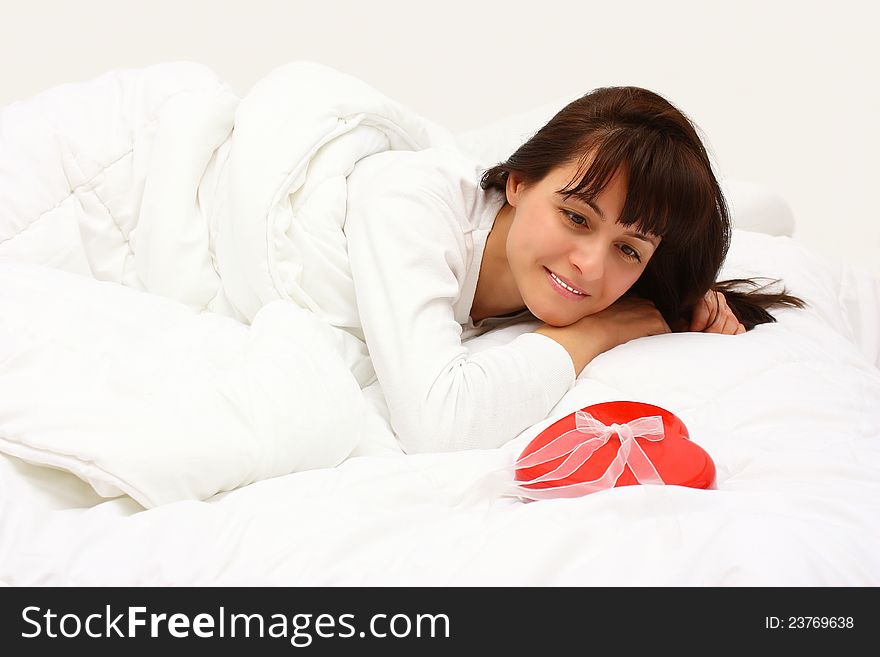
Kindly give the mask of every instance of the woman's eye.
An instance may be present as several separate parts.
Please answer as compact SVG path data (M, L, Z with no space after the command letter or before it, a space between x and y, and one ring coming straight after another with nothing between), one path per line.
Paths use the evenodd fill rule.
M579 215L572 212L566 210L562 210L563 215L567 218L569 222L576 226L580 227L584 227L588 226L587 220L583 217Z
M565 217L569 223L579 228L589 228L589 225L586 219L582 216L566 210L561 210L561 212ZM641 262L640 254L631 247L627 245L625 245L620 249L625 258L634 262Z
M625 245L622 249L625 256L629 259L634 261L641 262L640 256L635 250L630 247Z

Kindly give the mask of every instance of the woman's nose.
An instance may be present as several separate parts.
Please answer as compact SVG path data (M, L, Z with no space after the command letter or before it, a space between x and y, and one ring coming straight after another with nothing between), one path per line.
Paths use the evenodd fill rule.
M604 273L605 259L603 249L597 244L582 244L572 251L570 260L574 269L580 272L581 279L585 282L599 280L603 277Z

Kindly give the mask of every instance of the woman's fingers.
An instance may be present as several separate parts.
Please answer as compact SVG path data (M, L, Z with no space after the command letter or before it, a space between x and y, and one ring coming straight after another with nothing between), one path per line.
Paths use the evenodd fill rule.
M704 331L706 332L731 335L736 334L741 324L727 304L723 294L718 293L718 314L713 323Z
M717 302L716 293L710 290L693 310L691 322L688 330L694 332L706 331L711 314L714 313Z
M737 329L739 325L739 322L735 316L731 313L726 319L723 327L721 331L722 334L735 334Z
M714 291L710 291L714 298L708 303L711 307L714 320L711 316L707 318L707 325L703 332L720 333L724 333L725 324L729 318L730 311L727 307L723 294ZM708 319L713 319L710 324Z
M710 290L698 304L693 311L691 321L688 330L694 332L701 332L736 335L746 332L745 328L728 306L723 293ZM714 314L714 322L708 323Z

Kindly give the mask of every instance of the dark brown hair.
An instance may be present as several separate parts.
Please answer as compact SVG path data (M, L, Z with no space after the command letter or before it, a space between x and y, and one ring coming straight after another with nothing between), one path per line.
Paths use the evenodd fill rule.
M494 188L505 192L508 173L513 172L528 185L539 183L554 168L578 162L578 176L559 193L592 202L619 170L625 176L627 192L619 223L627 227L636 225L638 231L663 237L631 292L652 301L673 330L686 329L695 306L711 288L724 294L727 304L748 331L758 324L777 321L766 309L784 305L803 308L806 302L787 293L764 291L778 279L759 286L758 279L737 279L715 282L729 248L732 230L728 207L696 127L682 112L656 93L637 87L607 87L594 90L568 104L505 161L485 170L480 183L483 190ZM584 166L591 154L595 154L591 164Z

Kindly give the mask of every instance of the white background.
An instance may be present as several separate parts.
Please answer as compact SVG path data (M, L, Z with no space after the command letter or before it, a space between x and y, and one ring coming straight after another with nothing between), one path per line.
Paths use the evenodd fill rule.
M677 0L633 2L550 0L483 2L476 0L409 1L153 0L133 3L119 0L0 0L0 60L3 68L0 105L23 99L56 84L90 79L110 69L184 59L207 63L240 94L276 66L301 58L317 61L357 76L410 108L458 132L565 97L570 98L602 85L639 85L655 90L678 106L700 127L723 176L767 183L791 205L797 222L794 236L819 252L858 264L880 275L880 213L875 202L880 141L880 23L875 3L864 0L728 2Z

